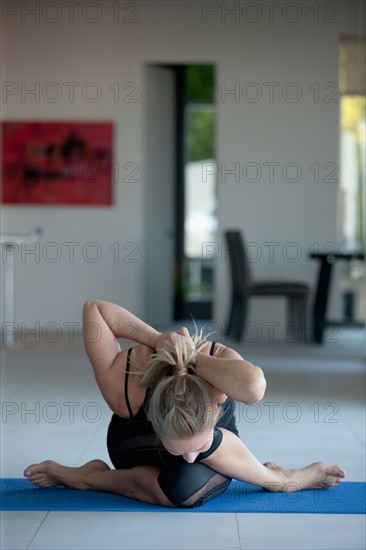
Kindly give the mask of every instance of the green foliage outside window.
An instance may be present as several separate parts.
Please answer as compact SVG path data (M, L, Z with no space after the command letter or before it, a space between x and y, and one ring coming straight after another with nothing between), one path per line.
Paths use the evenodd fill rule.
M214 144L215 122L215 111L207 110L194 111L189 112L189 129L187 137L187 162L211 159L215 159Z
M213 92L214 88L214 66L210 65L197 65L186 67L185 74L185 81L186 85L185 94L186 103L214 103L214 96Z
M185 74L185 101L187 108L187 112L186 157L187 162L211 159L215 158L214 144L215 128L215 119L213 90L214 88L214 67L211 65L197 65L186 67Z

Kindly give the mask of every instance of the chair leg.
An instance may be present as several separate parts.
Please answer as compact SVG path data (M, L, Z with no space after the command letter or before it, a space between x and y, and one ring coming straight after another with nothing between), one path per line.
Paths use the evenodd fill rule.
M226 334L228 337L232 337L235 341L239 342L242 338L246 317L247 304L247 300L244 296L233 295L232 298L230 312L228 321L227 325Z
M238 341L238 342L242 340L244 336L244 332L247 315L247 313L248 299L244 297L240 299L240 305L238 313L238 323L236 328L235 329L237 337L236 341Z
M308 334L307 325L307 297L303 297L301 300L301 304L302 324L302 341L306 342L307 340L307 332Z
M293 296L289 296L287 304L288 304L287 311L288 309L287 315L287 319L286 334L290 339L291 342L295 341L294 340L294 334L296 334L296 300Z
M307 316L306 315L306 298L299 296L288 297L288 321L291 327L289 333L291 336L292 342L301 341L306 341L307 328L306 323Z
M230 337L231 335L234 324L235 318L235 300L234 296L232 296L230 310L227 323L225 334Z
M303 342L306 341L307 328L306 323L306 300L303 296L299 296L297 299L297 312L298 332L299 340Z

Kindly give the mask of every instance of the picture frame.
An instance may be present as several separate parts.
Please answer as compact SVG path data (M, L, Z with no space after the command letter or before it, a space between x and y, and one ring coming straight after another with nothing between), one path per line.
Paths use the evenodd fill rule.
M112 206L112 159L113 123L107 122L27 121L3 121L2 126L2 156L3 160L2 179L2 203L10 205L82 205L86 206L99 205Z

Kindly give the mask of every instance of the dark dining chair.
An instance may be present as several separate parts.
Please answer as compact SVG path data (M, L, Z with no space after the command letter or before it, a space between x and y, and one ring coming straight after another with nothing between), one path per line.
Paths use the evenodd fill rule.
M300 282L282 281L272 281L254 282L251 277L250 267L242 237L240 231L225 231L225 237L227 248L231 278L231 302L230 311L226 328L226 335L239 342L243 337L248 308L249 296L282 296L287 298L287 321L286 334L292 342L299 340L305 341L307 332L307 305L310 289L308 285Z

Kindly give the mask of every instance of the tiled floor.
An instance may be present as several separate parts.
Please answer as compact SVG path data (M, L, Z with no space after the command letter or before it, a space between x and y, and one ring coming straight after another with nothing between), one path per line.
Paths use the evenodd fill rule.
M238 405L237 416L241 437L260 461L271 460L289 467L300 467L318 460L340 465L347 470L347 481L365 481L365 414L364 333L345 331L338 334L338 341L321 346L283 343L232 344L244 357L263 368L267 379L267 392L262 402L255 406ZM147 513L32 512L3 512L1 519L1 550L46 549L124 549L128 550L197 549L301 549L326 550L364 549L366 545L365 517L360 515L260 514ZM110 464L105 445L106 431L111 413L100 394L80 340L74 342L42 343L3 351L2 390L1 477L21 477L26 465L49 458L70 466L76 466L94 458L101 458Z

